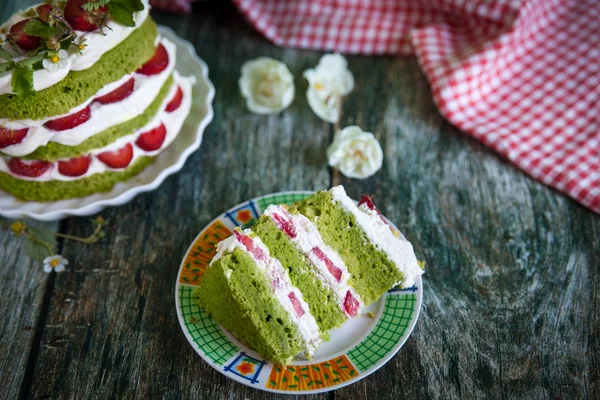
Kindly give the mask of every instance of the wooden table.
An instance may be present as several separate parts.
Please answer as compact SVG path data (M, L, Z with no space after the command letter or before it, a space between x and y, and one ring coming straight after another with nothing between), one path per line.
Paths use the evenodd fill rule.
M328 169L325 151L333 136L332 126L319 120L307 105L302 71L316 64L322 53L275 47L254 31L228 3L200 2L190 16L181 16L152 12L154 18L193 43L210 68L210 77L217 89L214 120L207 129L201 149L189 159L181 172L167 180L157 191L139 196L127 205L101 212L110 221L104 241L89 247L69 241L60 242L60 252L72 262L65 273L47 275L26 257L21 241L0 230L0 398L141 398L262 399L282 398L232 382L207 364L191 349L179 327L174 305L174 287L179 263L190 242L206 223L229 207L252 197L283 190L322 189L342 182L354 198L365 192L374 194L382 211L402 229L428 267L424 280L424 304L418 324L408 342L390 362L374 374L346 388L309 399L525 398L573 399L600 398L600 217L530 178L442 119L432 100L427 82L413 57L347 57L357 86L345 103L341 126L356 124L376 134L386 152L382 171L365 181L346 179ZM296 78L297 98L288 110L277 116L257 116L247 111L237 85L241 63L259 56L271 56L287 63ZM42 225L61 232L84 235L92 228L86 218L72 218ZM0 19L5 20L24 2L15 0L0 3Z

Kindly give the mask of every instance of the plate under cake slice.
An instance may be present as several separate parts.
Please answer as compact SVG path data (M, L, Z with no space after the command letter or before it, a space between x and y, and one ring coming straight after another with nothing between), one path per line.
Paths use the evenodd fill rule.
M389 225L366 196L358 206L348 197L342 186L337 186L328 191L323 191L290 206L270 205L251 229L239 231L218 245L218 251L196 292L199 305L240 340L271 361L286 364L302 353L310 358L319 342L329 339L329 333L348 319L357 317L362 309L375 301L394 286L411 286L423 270L416 258L411 243Z

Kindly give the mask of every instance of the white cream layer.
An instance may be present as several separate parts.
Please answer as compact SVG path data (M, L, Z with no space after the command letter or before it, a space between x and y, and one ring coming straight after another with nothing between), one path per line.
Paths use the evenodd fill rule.
M54 180L67 181L71 181L81 179L92 175L109 171L119 171L123 169L114 169L109 167L98 159L95 155L108 151L114 151L120 149L128 143L131 143L133 147L133 157L129 167L141 156L152 156L156 155L166 148L177 136L191 108L192 98L192 87L195 82L195 77L181 77L175 70L174 75L174 84L161 106L160 111L148 124L129 135L120 138L106 147L91 151L92 159L88 171L83 175L76 177L71 177L63 175L59 172L57 162L54 162L48 171L38 177L33 178L15 175L9 169L7 164L9 157L0 157L0 172L5 172L20 180L39 181L50 181ZM160 149L150 152L144 151L136 146L135 142L140 135L160 125L162 123L164 124L167 132L164 142ZM176 93L178 86L181 87L183 94L182 102L178 109L170 113L164 111L166 107Z
M309 260L316 270L317 276L324 286L329 287L333 290L337 303L348 317L344 303L347 292L350 292L355 299L359 302L361 309L364 305L359 296L348 284L348 280L351 275L341 257L331 248L325 244L320 234L316 225L302 214L290 214L282 205L270 205L263 213L270 217L275 225L279 226L272 216L276 214L291 222L295 230L296 238L288 237ZM324 260L321 260L313 251L314 247L320 249L333 265L341 270L342 274L340 281L338 282L334 275L330 272Z
M301 291L293 285L286 270L278 259L271 257L269 250L260 239L257 235L253 235L251 229L247 229L240 233L251 238L253 243L266 257L263 259L258 258L241 243L234 235L217 244L217 253L211 262L211 265L226 253L233 252L235 248L239 248L251 256L260 270L263 271L271 282L274 295L287 313L292 321L297 327L305 343L306 353L310 356L322 341L316 321L310 312L308 305L304 300ZM288 296L289 293L293 293L300 303L304 311L302 316L298 317L291 300ZM231 272L225 271L226 277L229 279Z
M413 285L417 276L422 275L424 271L419 266L412 245L409 241L395 236L390 227L384 222L376 211L372 210L365 206L358 207L353 200L348 197L343 186L337 186L330 189L333 199L337 202L348 212L354 215L357 222L365 233L367 237L379 250L383 251L403 274L404 278L400 283L401 287L409 287Z
M107 85L84 103L72 109L68 113L39 120L25 120L11 121L4 119L0 119L0 125L12 130L30 128L22 142L1 149L2 153L17 157L24 156L51 142L69 146L76 146L92 136L111 127L125 122L142 114L152 103L175 68L175 55L176 49L174 44L163 37L160 41L164 46L169 55L169 66L159 74L149 76L135 73L127 75L118 81ZM74 128L61 131L55 131L47 128L43 125L50 120L54 120L80 111L90 105L90 119L84 123ZM94 99L110 93L133 77L135 80L134 91L127 97L121 101L109 104L94 103Z
M102 34L99 30L92 32L88 32L76 31L76 36L75 43L79 43L85 39L86 48L80 54L73 52L68 57L66 67L57 71L51 72L45 69L38 70L34 72L34 90L39 91L45 89L59 82L66 77L70 71L81 71L89 68L97 62L103 54L115 47L125 39L147 19L150 7L147 0L142 0L144 6L144 10L134 13L133 17L135 23L135 27L126 27L110 20L107 26ZM0 76L0 94L9 93L13 93L11 84L12 76L12 72L10 71ZM21 11L13 16L0 27L8 29L14 24L26 18ZM14 52L8 43L2 47L13 54ZM34 8L38 5L36 5L29 8Z

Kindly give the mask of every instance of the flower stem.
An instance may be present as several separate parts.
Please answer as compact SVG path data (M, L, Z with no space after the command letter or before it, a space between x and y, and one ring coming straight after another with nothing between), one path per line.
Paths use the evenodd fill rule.
M85 238L83 238L67 234L63 234L55 231L54 235L61 238L68 239L79 242L87 244L92 244L98 242L99 238L98 235L102 229L102 227L99 223L96 227L95 231L89 236Z

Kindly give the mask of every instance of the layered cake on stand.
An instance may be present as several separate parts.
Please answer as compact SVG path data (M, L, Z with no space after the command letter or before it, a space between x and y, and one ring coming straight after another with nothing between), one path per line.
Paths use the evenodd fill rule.
M110 191L116 183L130 179L140 172L176 138L191 108L194 78L180 76L175 69L176 49L173 43L159 35L150 15L147 0L95 1L70 0L35 6L17 13L0 27L2 46L0 50L0 188L25 201L52 201L85 196L99 192Z

